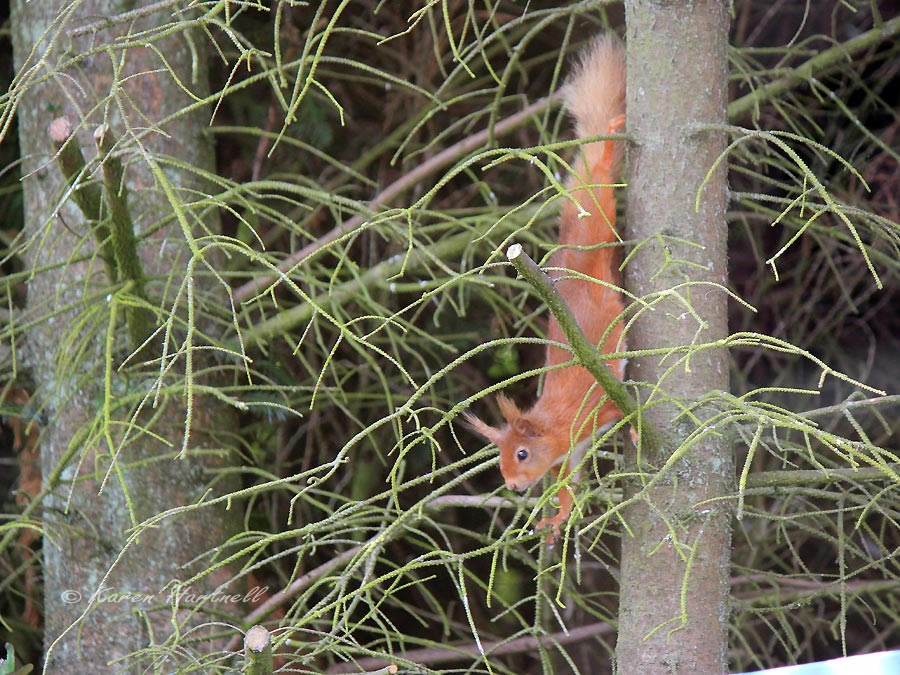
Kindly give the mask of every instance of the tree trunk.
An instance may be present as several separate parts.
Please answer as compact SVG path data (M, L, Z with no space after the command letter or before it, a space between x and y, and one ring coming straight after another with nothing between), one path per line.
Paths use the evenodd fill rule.
M203 98L208 88L204 36L179 30L154 42L155 51L144 46L125 47L115 39L171 20L170 12L118 21L80 33L78 29L135 9L131 0L86 0L75 4L76 11L60 15L71 0L13 1L12 9L14 54L21 87L28 85L18 105L27 237L34 238L25 255L26 264L36 271L28 286L28 313L40 319L25 335L27 363L35 381L45 423L40 443L44 485L55 487L43 503L46 670L53 673L129 672L138 668L134 660L120 661L139 649L164 645L143 659L156 658L168 670L188 653L172 646L173 618L167 585L211 564L212 558L195 559L222 544L236 530L233 517L220 506L168 517L127 545L131 527L164 511L199 501L225 459L236 417L223 404L196 396L192 408L193 428L184 458L176 458L182 448L187 406L178 386L185 370L177 363L163 384L177 385L138 415L126 444L120 445L135 404L115 408L126 396L147 392L159 371L158 363L142 369L132 360L121 375L116 369L132 349L126 318L133 311L123 304L111 310L124 284L92 252L98 245L90 233L94 226L70 198L54 213L66 190L47 128L63 115L73 126L88 163L97 153L92 132L105 121L122 143L128 208L140 243L138 247L149 303L170 312L192 255L176 218L148 232L174 209L144 158L168 155L200 170L213 170L213 150L203 132L210 116L208 107L176 118L140 138L140 149L133 136L194 102L181 86ZM213 191L193 173L170 166L162 167L178 198L190 201ZM218 211L210 208L197 216L211 232L218 231ZM194 279L194 299L210 288L209 279ZM199 594L215 586L209 577L189 590ZM108 355L112 355L108 393L104 379ZM112 472L100 491L114 451L118 452ZM233 489L227 479L215 484L215 492ZM110 404L112 425L104 421L103 402ZM177 331L169 347L181 347ZM192 648L205 652L202 642Z
M702 192L699 211L695 211L695 198L708 170L725 146L724 133L699 129L702 124L724 124L727 98L728 3L715 0L660 2L637 0L626 2L627 36L627 131L636 139L631 151L626 225L629 238L643 243L626 268L626 288L646 300L659 300L652 311L643 312L628 334L628 348L637 350L711 342L727 336L726 293L726 171L720 166ZM727 501L709 501L730 493L733 482L733 462L729 440L709 435L673 462L654 485L640 493L650 476L629 481L625 497L640 495L624 512L629 529L623 535L617 666L620 673L714 673L727 671L727 631L731 509ZM651 405L648 417L667 435L660 456L641 458L658 468L664 465L687 437L715 411L703 405L684 415L684 410L715 390L728 391L728 358L723 348L692 353L688 361L683 354L637 358L629 363L629 378L659 387L642 398ZM626 466L636 467L638 459L633 449L626 457ZM670 295L652 296L671 289Z

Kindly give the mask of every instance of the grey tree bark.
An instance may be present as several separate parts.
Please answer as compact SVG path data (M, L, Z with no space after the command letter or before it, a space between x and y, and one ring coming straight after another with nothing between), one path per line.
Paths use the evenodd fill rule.
M35 273L28 286L28 312L41 319L27 331L25 361L37 386L45 423L40 442L44 485L55 489L43 503L46 671L55 673L130 672L136 667L127 655L149 647L143 658L185 658L172 649L173 615L167 600L170 584L210 565L213 558L200 556L225 542L235 530L238 509L217 507L170 517L126 545L132 526L168 509L198 502L214 480L216 468L226 465L234 414L218 402L197 396L192 403L193 429L185 458L175 459L182 446L187 403L180 394L170 393L136 419L138 424L152 429L153 435L132 431L103 490L100 485L111 463L111 447L90 431L103 401L109 300L123 282L113 283L100 260L89 257L95 245L91 227L71 198L55 213L66 188L47 129L61 115L77 127L77 136L88 160L97 155L92 131L105 121L122 145L129 208L140 242L138 250L151 304L169 309L192 254L175 218L150 233L173 209L144 157L170 155L202 170L213 170L213 148L203 132L209 118L209 107L176 117L141 138L142 152L125 129L144 130L194 102L182 86L203 97L208 89L204 36L179 29L154 42L155 50L140 45L124 46L121 37L172 19L170 11L98 27L102 21L136 9L131 0L39 0L13 0L12 9L14 54L20 85L28 84L18 104L27 236L34 238L24 255ZM113 332L112 396L124 396L150 386L146 375L126 377L114 371L129 350L123 308ZM167 165L163 171L180 197L212 192L196 174ZM209 208L199 215L209 232L218 230L218 211ZM222 581L223 572L205 579L189 591L201 594ZM210 283L197 275L194 292L200 296ZM216 482L212 494L231 488L227 479ZM113 443L122 439L121 425L110 427Z
M635 350L709 343L727 336L726 294L726 173L721 167L703 191L697 212L694 201L705 176L726 143L723 133L703 130L704 124L723 124L726 118L729 3L718 0L671 1L635 0L626 3L627 45L627 131L636 140L631 150L626 215L628 238L642 243L626 269L626 287L638 296L658 301L653 310L642 313L628 334L628 347ZM631 480L626 487L626 498L639 497L623 512L630 531L623 533L617 669L621 673L726 673L731 511L727 502L715 499L730 493L733 482L733 461L729 439L709 435L676 460L650 489L644 489L653 474ZM702 426L713 410L701 405L685 415L684 410L715 390L728 391L728 356L722 348L694 352L687 361L679 354L638 358L629 363L629 379L655 384L657 389L643 391L650 419L667 434L660 455L640 459L662 468L689 434ZM626 466L638 467L635 449L626 454Z

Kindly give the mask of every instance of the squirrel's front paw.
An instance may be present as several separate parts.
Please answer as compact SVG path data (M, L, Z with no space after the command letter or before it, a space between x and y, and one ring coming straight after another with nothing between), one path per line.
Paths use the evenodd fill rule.
M615 134L621 132L624 128L626 119L624 114L620 114L609 121L607 133L610 134Z
M558 514L551 518L544 518L536 524L535 529L539 530L549 526L550 528L546 536L546 544L548 547L552 547L560 536L560 525L564 522L565 518L562 514Z

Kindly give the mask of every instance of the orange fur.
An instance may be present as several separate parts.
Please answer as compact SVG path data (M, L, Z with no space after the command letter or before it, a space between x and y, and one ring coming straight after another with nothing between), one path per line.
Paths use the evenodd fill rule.
M579 365L548 372L542 394L530 410L522 412L511 400L501 395L497 400L507 424L497 429L468 414L467 419L472 429L500 447L500 467L508 489L524 490L535 484L550 470L555 477L566 454L596 431L623 416L610 400L600 404L605 395L593 376ZM616 248L584 248L615 241L616 204L611 184L617 181L621 155L620 143L602 141L585 144L573 165L574 173L565 184L581 209L567 198L561 210L559 243L563 246L550 259L551 266L571 270L617 287L621 285ZM618 133L624 125L625 69L623 48L613 35L601 35L588 46L565 89L565 106L575 119L577 136L584 137ZM587 337L605 353L618 351L623 324L617 322L624 308L622 294L613 288L583 279L561 278L556 285ZM550 525L549 544L559 535L559 527L569 516L573 500L571 488L558 491L559 513L536 524L538 528ZM559 347L547 347L547 364L553 365L572 361L571 353ZM547 336L555 342L567 343L559 325L551 316ZM624 362L617 360L607 363L620 378L623 374ZM581 459L573 454L566 463L569 472ZM572 276L560 271L556 277Z

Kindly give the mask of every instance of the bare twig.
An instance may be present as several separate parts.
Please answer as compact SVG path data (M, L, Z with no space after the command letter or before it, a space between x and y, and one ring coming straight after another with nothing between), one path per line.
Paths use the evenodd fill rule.
M515 653L534 651L540 646L547 648L581 641L601 634L612 633L614 626L606 622L597 622L569 630L539 637L523 637L509 641L481 642L481 649L475 644L413 650L398 654L398 658L419 664L433 664L450 662L470 658L479 658L483 655L498 656ZM351 664L338 664L327 669L325 673L336 673L357 672L361 669L377 668L391 662L377 657L366 657L355 661Z
M840 579L830 582L808 582L808 588L798 588L803 585L801 580L795 580L788 584L784 583L788 580L778 580L778 587L772 591L750 591L733 593L735 604L758 605L768 605L772 604L786 606L803 598L808 602L811 598L826 595L838 595L843 593L862 594L883 594L896 591L900 585L900 581L892 579L882 580L868 580L848 581ZM780 587L784 585L794 586L796 590L787 590Z
M852 401L846 401L835 405L809 410L799 414L804 418L809 419L847 411L859 408L865 409L872 408L883 405L891 405L900 404L900 395L887 395L867 399L863 399Z

